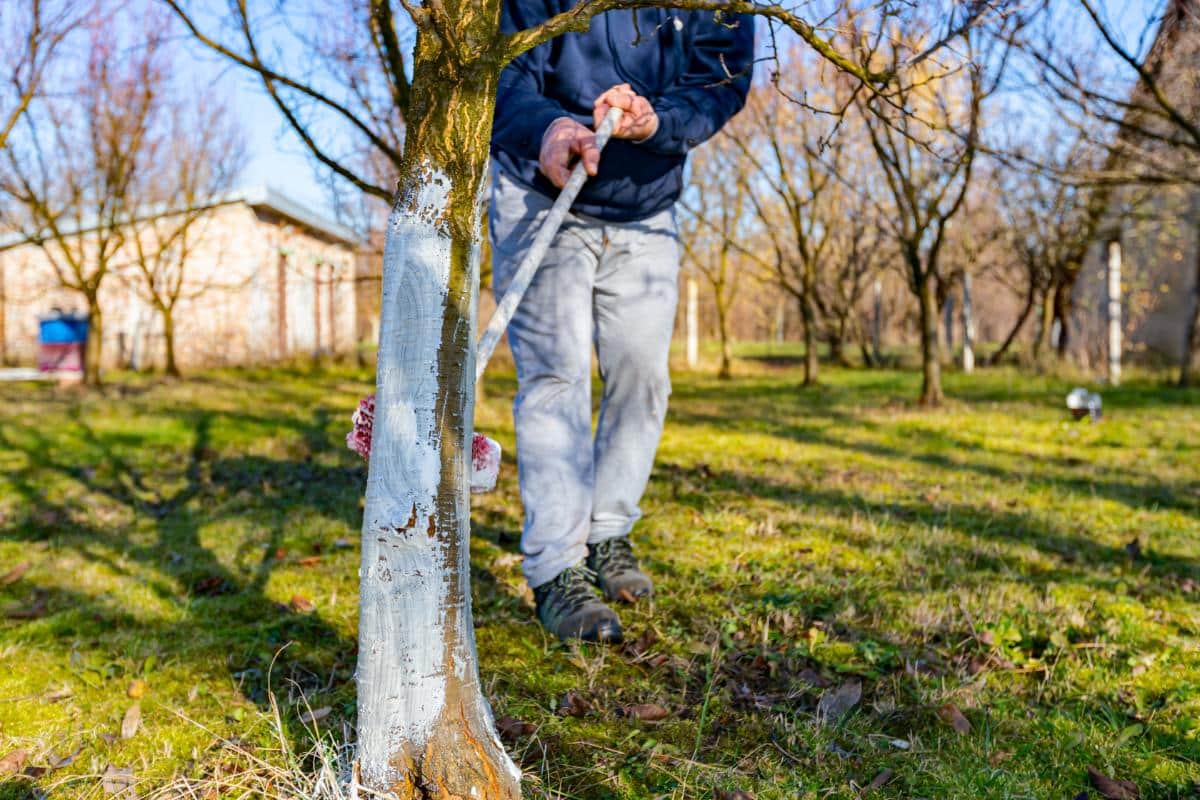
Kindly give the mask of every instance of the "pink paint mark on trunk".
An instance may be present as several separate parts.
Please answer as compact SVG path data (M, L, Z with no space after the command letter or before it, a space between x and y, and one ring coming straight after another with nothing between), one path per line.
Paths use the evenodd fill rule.
M493 490L497 480L501 458L501 448L499 443L479 433L474 433L472 444L472 462L471 491L477 493L487 492ZM361 400L358 407L352 416L352 428L346 437L347 447L365 459L369 459L375 410L375 395L369 395Z

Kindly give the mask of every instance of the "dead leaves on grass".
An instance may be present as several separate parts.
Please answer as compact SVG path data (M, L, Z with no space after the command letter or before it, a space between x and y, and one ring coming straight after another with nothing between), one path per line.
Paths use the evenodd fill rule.
M818 702L816 711L818 720L824 724L835 724L843 718L862 700L862 685L861 680L853 679L837 686L826 690L822 693Z
M1087 766L1087 774L1091 785L1107 800L1140 800L1140 791L1136 784L1130 781L1110 778L1093 767Z
M132 787L134 782L133 769L126 767L117 767L110 764L101 776L101 784L105 793L111 795L117 795L132 796Z
M651 722L657 722L667 719L672 713L663 706L651 703L626 705L616 709L616 715L623 718Z
M511 743L520 738L531 735L536 731L536 726L530 723L522 721L510 716L500 717L496 722L497 731L502 739Z
M560 699L555 713L561 717L582 717L591 710L590 704L586 700L579 692L572 690L565 693Z
M28 751L22 749L18 749L9 752L0 759L0 775L11 775L18 774L23 768L28 758Z
M295 593L289 602L288 608L295 613L308 613L314 611L316 607L312 601L303 595Z
M971 733L972 727L969 721L955 705L948 703L939 708L937 713L940 718L947 723L960 735L965 736Z

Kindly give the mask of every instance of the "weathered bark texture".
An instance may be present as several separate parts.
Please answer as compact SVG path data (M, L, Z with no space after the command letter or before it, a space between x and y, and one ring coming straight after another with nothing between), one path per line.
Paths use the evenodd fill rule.
M479 685L469 588L469 464L474 402L474 349L482 201L496 67L465 70L424 40L417 45L416 68L428 93L414 94L399 193L389 224L385 253L375 422L364 518L360 582L358 762L362 783L375 792L392 792L401 799L511 800L520 796L519 773L497 739L491 711Z

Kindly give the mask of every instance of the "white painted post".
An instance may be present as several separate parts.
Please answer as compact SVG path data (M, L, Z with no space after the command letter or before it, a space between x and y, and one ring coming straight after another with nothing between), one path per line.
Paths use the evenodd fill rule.
M972 278L969 272L965 272L962 281L962 305L961 314L963 330L962 368L964 373L972 373L975 366L974 344L976 331L973 311L972 288Z
M698 364L699 324L699 300L698 283L693 275L689 274L686 280L686 356L688 367L694 369Z
M1108 246L1108 270L1107 274L1108 294L1107 316L1108 320L1108 378L1110 385L1118 386L1121 380L1122 336L1122 313L1121 288L1122 254L1120 240L1112 240Z
M784 339L786 318L785 316L786 312L784 298L782 293L777 303L775 324L774 339L776 344L782 345Z

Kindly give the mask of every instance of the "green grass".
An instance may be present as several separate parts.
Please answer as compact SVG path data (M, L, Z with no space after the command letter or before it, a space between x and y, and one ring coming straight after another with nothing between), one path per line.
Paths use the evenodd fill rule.
M497 714L533 724L537 733L508 740L532 798L691 798L739 788L759 798L853 798L886 769L892 773L873 798L1071 798L1087 788L1086 767L1137 783L1145 798L1193 796L1200 771L1200 399L1147 378L1104 393L1107 418L1100 425L1068 422L1062 400L1071 383L1005 370L947 377L948 408L931 414L912 406L918 376L897 372L828 370L821 388L801 389L796 369L777 359L740 361L737 381L678 373L666 434L634 538L659 586L656 603L620 612L638 649L568 649L548 640L534 621L515 546L520 524L509 410L515 379L502 371L489 379L477 420L507 451L499 492L476 499L472 549L478 638L484 683ZM0 798L97 796L106 766L131 767L143 791L179 775L215 777L246 768L249 753L270 762L282 758L269 712L269 692L280 700L285 742L302 752L312 733L298 718L306 706L332 709L319 725L332 741L353 718L358 525L364 468L342 443L349 413L370 384L367 373L333 370L210 372L176 384L130 375L99 393L0 386L0 575L27 561L28 571L0 589L0 757L22 748L35 768L78 750L72 764L0 784ZM819 724L815 711L824 685L862 680L862 701L840 724ZM141 729L129 740L117 738L133 681L145 681ZM615 713L624 704L653 702L672 710L663 723L632 722ZM557 699L567 690L581 691L594 711L581 719L556 716ZM959 709L971 726L963 735L947 721L946 705ZM288 608L296 594L313 602L312 612Z

